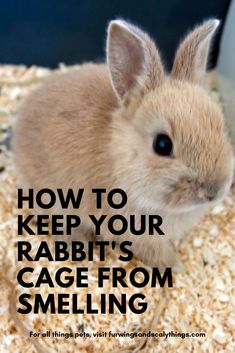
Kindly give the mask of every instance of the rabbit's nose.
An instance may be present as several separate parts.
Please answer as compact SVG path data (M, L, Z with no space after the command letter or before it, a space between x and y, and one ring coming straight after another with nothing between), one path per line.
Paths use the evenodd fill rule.
M213 201L215 199L216 195L212 195L208 194L207 193L206 198L208 201Z
M205 186L205 197L208 201L212 201L217 197L219 190L220 186L218 182L210 182L212 183L207 183Z
M204 183L200 184L200 186L198 192L198 197L202 200L208 201L212 201L217 197L220 186L219 185L217 182L211 182L209 183Z

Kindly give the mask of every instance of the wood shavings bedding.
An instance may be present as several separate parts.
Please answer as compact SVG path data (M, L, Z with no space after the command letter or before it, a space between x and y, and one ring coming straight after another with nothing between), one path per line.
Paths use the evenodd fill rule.
M14 121L17 110L23 98L40 82L52 74L51 70L36 67L12 66L0 66L0 204L0 264L1 268L0 279L1 298L0 303L0 353L65 352L136 352L141 351L150 353L167 352L191 352L220 353L235 352L235 188L223 203L217 206L210 213L188 236L181 244L179 250L184 266L184 271L174 275L174 287L162 289L146 287L140 291L146 295L149 306L145 314L137 315L129 311L124 315L118 314L86 315L88 314L74 315L30 314L17 316L15 312L16 296L25 291L16 283L16 274L19 267L16 258L17 232L17 211L16 204L17 178L10 149L10 129ZM125 337L88 338L80 337L76 339L57 338L29 339L28 331L39 331L86 332L90 333L98 331L129 332L144 332L150 329L155 332L205 332L207 337L191 338L170 337L166 340L162 338L139 338L132 339ZM78 289L71 287L65 291L78 294L80 306L85 306L86 292L94 293L94 300L99 306L99 295L104 289L97 290L97 262L84 261L81 265L89 267L89 288ZM127 265L119 262L116 255L110 254L104 266L125 266L127 271L142 265L137 259ZM107 293L111 292L117 295L121 293L133 294L134 288L111 288L111 281L104 287ZM34 279L44 262L29 264L35 268ZM56 270L60 264L54 262L49 265L51 273ZM210 86L214 88L214 78L213 73L208 79ZM32 237L32 243L36 245L43 237ZM75 268L76 264L68 261L62 265ZM43 286L39 292L46 295L48 288ZM58 70L62 71L71 70L62 64ZM37 290L29 288L28 293L34 294ZM56 287L54 292L61 292L64 290ZM76 66L72 69L80 69Z

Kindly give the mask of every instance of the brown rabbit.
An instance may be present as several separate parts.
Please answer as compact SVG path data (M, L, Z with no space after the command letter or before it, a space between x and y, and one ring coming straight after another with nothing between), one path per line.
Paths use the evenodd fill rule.
M118 241L127 239L132 241L134 254L139 257L147 264L162 267L174 264L175 253L173 244L177 244L187 230L200 219L210 205L224 198L231 186L233 169L232 149L225 133L223 116L221 110L201 85L205 73L210 41L219 23L219 20L209 20L187 35L177 51L172 70L170 75L166 75L156 46L146 33L131 24L121 20L110 21L108 29L107 50L107 64L84 64L76 71L54 76L28 97L21 110L15 126L13 144L19 173L25 186L37 189L45 187L53 189L85 188L84 201L79 210L85 234L93 229L87 215L94 214L98 217L103 213L111 216L114 212L104 202L102 210L96 210L91 192L91 188L122 188L128 194L128 205L117 212L127 217L131 214L141 215L158 214L162 216L164 236L154 235L134 236L130 234L114 238ZM62 210L58 208L55 212L71 213L75 210ZM111 236L105 224L103 236Z

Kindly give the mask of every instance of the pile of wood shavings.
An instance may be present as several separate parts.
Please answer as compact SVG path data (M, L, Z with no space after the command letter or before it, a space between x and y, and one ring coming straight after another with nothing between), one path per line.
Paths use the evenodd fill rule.
M117 314L111 315L62 315L40 314L16 315L16 296L25 291L16 283L16 274L19 268L16 258L17 232L17 215L16 200L17 180L10 148L10 130L20 103L32 88L53 73L49 70L35 67L27 68L23 66L1 66L0 71L0 204L0 263L1 267L0 280L1 299L0 304L0 353L62 352L79 352L83 353L102 352L146 352L150 353L165 352L196 352L221 353L235 352L235 234L235 188L221 205L216 206L198 227L194 229L182 243L179 250L184 266L184 272L174 275L174 289L154 289L147 287L140 291L146 295L149 306L147 311L141 315L136 315L128 311L126 315ZM36 331L89 332L103 331L124 332L144 332L150 329L155 332L206 332L206 338L167 338L153 338L146 341L141 338L132 339L128 338L81 338L77 339L49 338L31 340L28 334L30 330ZM117 260L118 256L111 253L104 265L98 262L98 253L93 263L85 261L81 264L89 268L89 288L80 289L72 288L66 289L66 292L78 293L80 306L85 306L85 296L88 291L93 293L97 306L99 306L99 294L103 291L131 295L135 289L130 286L126 288L111 288L111 283L107 283L106 288L97 290L97 266L125 266L128 272L136 266L144 266L137 260L125 265ZM48 266L52 273L61 265L57 263L47 263L41 261L30 265L35 267L35 273L31 279L35 279L41 266ZM34 236L31 240L35 247L43 238ZM67 261L64 265L75 269L76 264ZM59 70L64 71L73 69L61 65ZM50 292L43 286L40 290L41 294ZM36 293L35 289L29 289L30 294ZM55 292L61 292L62 288L55 288ZM24 263L20 266L29 265Z

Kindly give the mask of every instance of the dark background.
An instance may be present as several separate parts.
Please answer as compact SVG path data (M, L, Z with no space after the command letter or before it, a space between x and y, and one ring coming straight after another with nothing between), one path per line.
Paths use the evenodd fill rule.
M60 61L69 64L73 64L91 60L103 60L105 51L105 34L108 20L120 17L130 20L147 30L155 39L159 47L165 62L169 68L171 64L176 47L179 41L188 30L205 19L215 17L224 20L227 12L230 0L119 0L13 0L5 0L0 2L0 63L9 63L30 65L34 64L43 66L56 67ZM210 61L210 67L215 66L219 47L219 39L223 26L223 22L215 41Z

